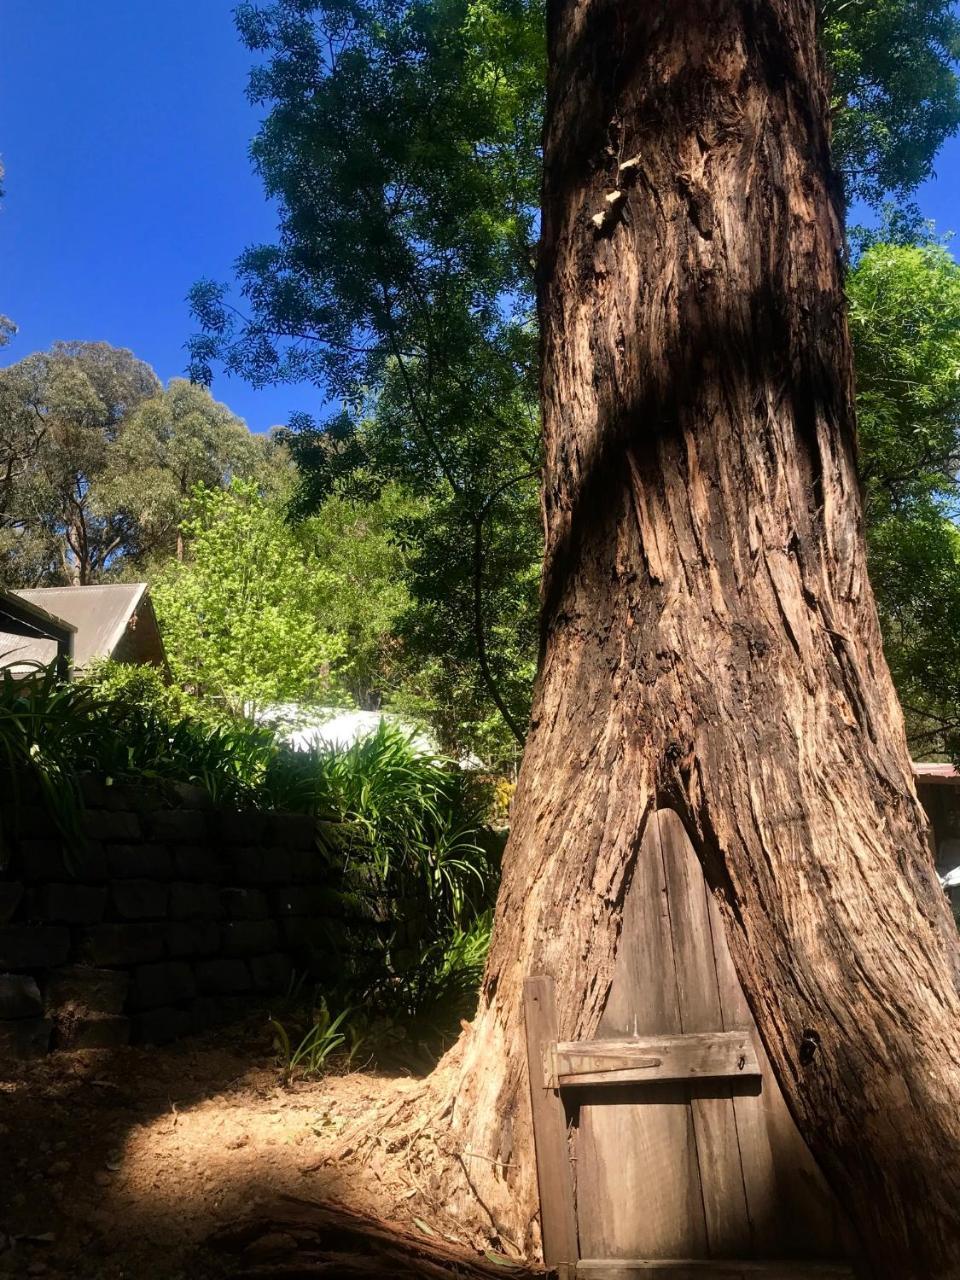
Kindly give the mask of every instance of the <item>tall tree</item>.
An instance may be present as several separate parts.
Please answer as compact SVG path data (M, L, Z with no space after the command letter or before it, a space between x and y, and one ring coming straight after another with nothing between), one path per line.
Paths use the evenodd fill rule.
M269 438L254 436L243 422L227 406L214 400L207 389L182 379L171 379L165 390L140 404L125 422L100 488L100 501L109 507L128 509L136 520L142 555L183 557L183 541L179 526L186 515L191 494L198 484L210 488L227 486L232 478L268 480L270 451L277 451ZM284 457L278 456L277 482L286 467Z
M5 579L18 583L63 582L83 585L123 573L144 573L150 564L181 549L178 529L196 484L222 487L236 477L255 481L268 491L290 487L289 453L276 438L251 435L245 424L202 388L176 378L164 390L151 369L129 352L103 343L56 343L50 352L32 355L0 372L0 551Z
M19 482L17 523L43 545L48 574L80 586L94 581L135 534L126 509L105 510L97 499L97 483L107 472L125 417L146 399L160 392L160 384L151 368L128 351L103 343L56 342L50 352L30 356L2 372L4 404L13 417L39 423L41 427L29 469Z
M839 282L840 216L829 190L827 116L834 112L848 191L875 199L914 187L959 115L952 55L958 27L946 0L877 0L824 6L837 90L831 102L818 58L812 0L680 0L667 6L556 0L549 12L551 54L541 293L547 546L541 670L480 1015L445 1068L437 1116L453 1115L450 1150L471 1152L469 1197L486 1229L529 1245L535 1198L519 1021L519 981L535 967L558 977L563 1034L590 1033L604 1002L625 891L648 809L669 802L683 814L725 911L733 951L785 1091L815 1151L858 1223L880 1276L949 1276L957 1250L957 941L929 859L865 570L854 456L849 357ZM468 233L513 225L517 205L477 178L506 145L450 88L476 86L463 72L464 34L497 25L498 5L374 6L280 2L241 8L242 32L264 61L253 94L272 107L255 155L284 213L280 245L245 254L239 272L251 315L237 318L220 289L199 290L198 371L217 357L252 377L312 376L363 418L392 375L408 395L401 425L415 469L444 473L417 411L437 377L423 319L434 315L466 356L444 378L472 386L472 349L441 288L407 295L405 283L450 262L454 292L487 317L531 289L513 257L515 285L487 284L490 258L469 250ZM482 84L502 85L511 75L501 49L479 59ZM449 167L450 195L432 165Z
M683 0L668 7L558 0L549 11L550 62L539 301L543 340L546 547L541 665L478 1017L442 1074L455 1073L451 1150L472 1152L470 1188L498 1231L526 1241L535 1206L521 1026L521 979L532 971L556 977L561 1038L589 1036L604 1006L627 888L651 808L677 809L699 853L756 1021L795 1119L857 1227L874 1275L899 1280L956 1276L960 1243L960 944L932 865L867 576L855 456L851 358L841 283L841 222L829 156L829 103L812 0Z
M299 414L294 448L305 478L304 496L316 503L350 464L430 498L431 521L405 533L420 546L408 567L412 592L422 607L412 619L407 642L441 666L444 683L474 707L483 701L522 737L529 706L529 683L516 675L531 616L529 573L512 530L521 528L523 544L538 542L537 470L540 460L536 407L537 337L532 308L544 74L542 0L406 0L396 5L377 0L277 0L237 7L240 35L258 57L249 95L269 111L253 147L255 165L282 211L279 242L250 249L238 261L238 280L247 308L234 308L224 287L205 282L194 291L194 308L204 330L193 342L193 375L207 379L216 360L255 382L310 378L347 409L318 424ZM928 173L938 146L960 121L960 96L953 62L960 25L949 0L824 0L823 31L835 79L831 108L837 122L838 159L850 195L874 200L907 194Z
M269 5L242 4L237 11L241 36L263 59L251 76L250 97L271 108L253 147L255 164L282 210L279 243L245 252L237 267L249 315L231 308L224 288L205 283L194 290L194 308L206 332L194 341L193 375L207 378L214 358L255 381L307 377L346 403L346 412L320 425L298 416L301 447L294 445L314 498L327 494L332 478L351 458L380 483L399 479L409 492L430 502L432 542L410 567L412 589L422 600L426 627L410 635L424 650L438 633L457 640L446 674L456 684L465 660L517 740L522 739L530 695L498 641L518 615L515 601L496 587L511 576L515 553L507 523L521 506L536 520L539 455L532 289L543 84L542 8L538 0L517 5L483 0L410 0L394 7L375 0L305 5L285 0ZM344 437L338 450L321 447L330 435Z
M26 479L29 467L37 455L45 432L44 418L22 394L16 380L5 373L0 373L0 531L7 533L16 523L17 498ZM4 545L0 542L0 555Z

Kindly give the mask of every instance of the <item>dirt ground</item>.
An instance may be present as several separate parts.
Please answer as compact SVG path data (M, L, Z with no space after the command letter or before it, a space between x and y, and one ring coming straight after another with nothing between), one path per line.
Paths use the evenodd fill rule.
M393 1098L417 1091L417 1080L362 1071L285 1085L273 1060L264 1019L160 1049L131 1048L56 1054L0 1078L0 1276L76 1277L87 1280L196 1280L240 1273L236 1259L205 1243L222 1228L241 1220L280 1194L339 1203L429 1234L419 1187L424 1170L397 1175L395 1162L379 1164L376 1151L360 1165L349 1158L349 1135L363 1130L365 1114L388 1090ZM324 1156L336 1145L342 1158L333 1165Z

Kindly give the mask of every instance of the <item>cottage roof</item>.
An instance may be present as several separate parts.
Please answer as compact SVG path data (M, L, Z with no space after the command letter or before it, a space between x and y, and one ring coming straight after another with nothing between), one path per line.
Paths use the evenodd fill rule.
M73 630L73 659L75 667L82 670L97 658L115 658L122 661L151 663L165 667L165 654L146 582L63 587L50 587L18 590L12 593L22 601L69 625ZM18 662L49 662L56 652L54 643L45 639L25 640L19 637L15 655Z

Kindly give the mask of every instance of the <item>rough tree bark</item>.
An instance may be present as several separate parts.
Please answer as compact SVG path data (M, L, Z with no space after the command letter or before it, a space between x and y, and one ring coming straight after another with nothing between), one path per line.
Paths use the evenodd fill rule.
M687 825L726 923L733 956L777 1075L800 1128L857 1226L877 1277L960 1276L960 955L955 928L935 877L867 577L856 471L851 362L841 285L841 227L829 163L827 98L813 0L672 0L667 4L601 0L550 0L550 60L539 303L542 326L546 544L542 661L479 1015L446 1064L453 1146L493 1232L525 1249L536 1245L536 1198L520 1019L522 977L544 971L557 980L562 1037L589 1036L602 1010L614 959L623 900L647 815L657 804L675 807Z

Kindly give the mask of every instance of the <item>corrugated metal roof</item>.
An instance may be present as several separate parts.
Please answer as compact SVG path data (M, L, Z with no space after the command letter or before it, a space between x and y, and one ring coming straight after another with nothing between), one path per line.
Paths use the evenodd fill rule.
M4 606L15 609L13 616L27 615L27 618L35 622L42 628L49 628L51 636L61 631L74 632L76 628L64 619L57 616L38 604L26 599L24 591L12 591L0 586L0 617L3 616Z
M15 673L22 674L39 664L46 665L56 660L60 653L72 653L75 628L72 624L30 601L0 586L0 666L13 669Z
M913 771L916 778L921 781L934 782L944 782L948 783L956 781L960 778L954 765L950 763L932 762L912 762Z
M74 626L76 630L73 656L75 667L82 669L96 658L112 656L147 589L147 583L136 583L27 589L15 591L17 596Z
M29 670L37 664L46 665L56 660L59 649L55 640L40 638L29 638L0 630L0 667L13 669L16 674Z

